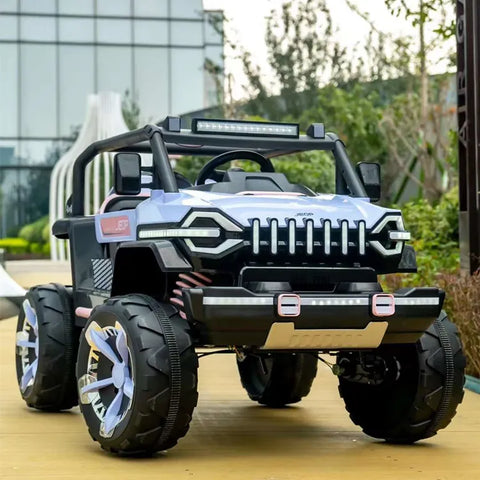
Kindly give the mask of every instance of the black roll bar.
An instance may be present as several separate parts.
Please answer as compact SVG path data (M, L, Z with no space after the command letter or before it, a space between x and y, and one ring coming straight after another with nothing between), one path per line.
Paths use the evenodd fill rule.
M101 153L121 150L126 147L148 140L150 145L153 156L153 163L157 178L159 187L166 192L179 192L173 171L170 164L167 151L162 136L162 129L154 125L146 125L145 127L102 140L94 142L81 153L74 163L73 174L72 216L80 216L84 215L84 211L85 191L84 187L85 181L85 171L87 166L97 155Z
M313 150L331 151L335 159L336 167L336 187L337 193L344 193L347 186L351 195L358 197L367 197L365 189L351 164L342 141L334 133L327 133L323 139L316 139L305 136L295 139L288 138L231 136L207 134L193 134L189 131L171 132L160 126L152 125L146 125L145 127L92 143L75 160L73 172L72 216L84 216L85 189L85 171L88 164L100 153L116 151L126 151L151 152L153 157L155 184L166 192L178 192L178 186L170 163L168 154L219 154L231 149L242 148L259 151L270 157L282 154Z

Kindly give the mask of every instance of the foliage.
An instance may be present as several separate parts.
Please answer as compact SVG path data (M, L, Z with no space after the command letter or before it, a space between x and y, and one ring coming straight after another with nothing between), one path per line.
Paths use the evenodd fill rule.
M305 109L309 108L315 100L320 85L335 84L342 84L355 77L354 68L345 48L334 38L336 31L333 26L331 15L325 0L312 0L308 1L290 1L283 4L279 11L273 10L268 18L265 39L268 50L268 63L273 75L266 76L260 67L254 64L248 51L243 53L243 66L249 82L248 88L252 101L247 107L247 113L278 120L288 116L299 118ZM265 79L273 77L273 81L265 84ZM272 97L272 93L279 92L279 97Z
M307 186L317 192L334 192L334 169L332 157L324 152L314 151L316 152L304 152L292 155L288 155L272 159L276 172L285 174L291 183L299 183ZM194 183L199 171L208 160L204 157L184 156L176 162L175 169ZM258 171L260 167L256 163L248 161L234 161L221 168L226 169L232 166L243 168L246 171Z
M27 241L21 238L7 237L0 239L0 249L5 249L7 253L16 254L21 254L29 252L29 245Z
M395 289L407 286L434 286L438 284L438 275L443 274L455 274L459 268L458 212L458 189L454 188L442 197L437 204L432 205L424 198L405 204L402 209L406 229L411 232L412 238L411 244L414 248L417 255L418 273L411 275L386 275L385 282L389 289Z
M387 155L387 148L379 127L382 114L381 108L377 106L378 100L378 95L374 92L366 94L364 88L358 84L348 91L331 85L318 91L316 99L310 108L304 111L299 118L301 126L305 129L313 122L326 121L328 131L333 131L345 142L352 162L368 161L385 162ZM298 121L298 119L288 118L288 119Z
M140 108L136 96L127 89L124 94L124 96L122 99L122 113L126 124L129 129L132 130L139 128L140 124Z
M449 130L455 129L455 109L447 105L446 97L451 85L451 75L431 76L432 67L438 68L439 59L449 58L454 46L452 27L454 19L453 0L384 0L392 15L407 19L415 29L413 35L397 37L383 30L354 2L347 0L347 5L371 26L367 43L355 47L355 52L347 52L336 39L336 31L325 1L292 0L273 11L267 19L266 41L268 52L268 66L273 75L265 75L265 70L254 64L248 52L243 53L244 70L247 76L250 99L243 107L244 113L278 121L300 121L304 129L312 121L325 121L328 130L337 132L346 143L353 161L373 159L383 164L384 192L388 192L384 199L398 201L406 194L411 195L410 185L418 186L422 193L432 204L456 183L455 164L455 152L449 141Z
M280 173L284 173L291 183L298 183L306 186L319 193L333 193L335 190L335 171L332 157L324 152L315 151L313 152L305 152L293 155L289 155L272 160L276 171Z
M25 240L30 243L36 243L40 244L44 243L49 240L44 238L44 231L46 227L48 230L48 224L49 220L47 215L38 220L21 228L19 233L19 237Z

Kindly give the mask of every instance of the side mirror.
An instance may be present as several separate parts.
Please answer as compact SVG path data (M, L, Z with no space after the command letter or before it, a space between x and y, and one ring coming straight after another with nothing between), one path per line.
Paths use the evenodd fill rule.
M372 202L376 202L380 200L381 194L381 172L380 165L376 163L361 162L356 165L356 170L359 177L365 188L366 192L368 196Z
M122 195L136 195L140 193L141 189L141 158L139 154L135 153L117 153L114 158L114 189L117 194Z

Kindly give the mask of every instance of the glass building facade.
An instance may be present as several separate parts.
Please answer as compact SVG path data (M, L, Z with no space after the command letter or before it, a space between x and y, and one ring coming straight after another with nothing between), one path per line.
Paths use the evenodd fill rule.
M0 238L15 234L16 228L47 213L49 171L61 153L67 149L84 118L88 94L103 91L114 91L124 95L128 91L140 109L140 124L157 121L168 114L181 114L214 106L220 97L216 89L217 82L205 72L204 63L209 60L221 66L223 61L222 13L203 10L202 0L0 0Z

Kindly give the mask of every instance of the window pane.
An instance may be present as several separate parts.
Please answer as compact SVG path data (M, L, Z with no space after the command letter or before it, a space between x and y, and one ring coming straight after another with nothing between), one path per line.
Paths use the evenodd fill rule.
M215 65L219 66L221 69L223 66L224 61L223 58L223 49L222 47L212 46L208 46L206 47L205 48L205 58L211 61Z
M6 15L4 16L0 16L0 40L12 40L17 39L18 32L17 25L17 17L13 15Z
M14 141L0 141L0 238L9 236L13 236L17 233L12 230L19 224L18 217L18 201L19 197L17 196L20 172L17 170L1 168L4 167L13 166L18 164L18 142Z
M199 49L172 49L172 110L171 114L182 114L194 110L200 109L204 107L203 96L203 51Z
M135 89L138 95L138 101L142 123L157 121L166 116L169 112L168 100L169 96L168 87L168 58L166 49L158 48L142 48L140 47L135 49Z
M55 148L55 142L50 140L28 141L24 140L20 142L20 156L22 165L49 165L54 163L58 158L58 153Z
M130 0L97 0L97 14L100 15L125 16L131 16L131 9Z
M0 3L0 12L16 12L17 10L17 0L2 0Z
M132 67L131 47L105 47L98 47L98 64L97 62L98 88L99 91L113 91L123 95L126 90L132 91L131 79Z
M93 43L94 39L94 23L93 19L75 18L59 18L59 41L70 42L88 42Z
M202 0L184 0L180 1L171 1L171 16L174 18L200 18L203 11L203 7Z
M21 45L21 129L21 136L56 136L57 130L56 108L57 104L57 97L55 45Z
M22 40L45 41L55 41L56 37L55 26L55 18L51 17L23 16L20 18L21 36Z
M168 21L146 20L134 20L134 33L135 37L134 42L135 44L168 45Z
M174 21L171 25L171 43L174 45L203 46L203 27L202 22L190 22Z
M71 136L73 130L83 123L85 116L87 100L87 95L94 92L94 46L59 46L59 76L60 86L59 91L60 95L59 102L59 127L61 136Z
M59 13L64 14L93 15L94 11L93 4L93 0L60 0L59 3Z
M168 17L168 0L144 0L140 1L136 0L138 1L134 1L134 14L137 16L145 16L149 17L153 16L160 17Z
M17 124L18 120L17 102L18 96L18 46L10 44L0 44L0 136L9 136L14 137L18 136Z
M131 44L131 22L127 20L97 19L97 38L99 43L116 43Z
M18 145L17 141L11 140L0 140L0 167L4 167L16 165L18 162ZM1 180L1 172L0 174L0 182Z
M20 0L19 2L21 11L23 12L38 13L55 13L55 6L56 0Z
M51 169L37 168L36 167L52 166L58 159L61 152L60 145L54 141L20 141L20 155L22 158L22 164L31 166L30 169L21 171L20 187L16 187L20 190L20 198L15 200L20 209L21 220L23 224L28 223L48 214L49 185Z

